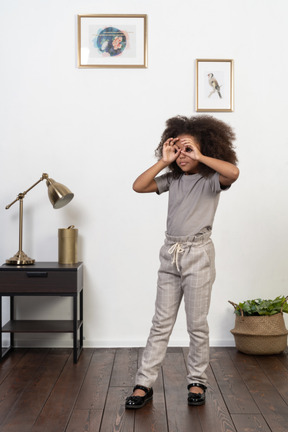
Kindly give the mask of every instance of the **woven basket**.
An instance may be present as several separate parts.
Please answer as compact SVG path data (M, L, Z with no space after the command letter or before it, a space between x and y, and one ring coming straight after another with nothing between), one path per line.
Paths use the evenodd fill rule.
M236 348L243 353L255 355L263 355L278 354L284 351L287 346L287 336L288 332L285 326L284 316L282 312L269 316L244 316L241 310L242 316L236 315L235 320L235 328L231 330L231 332L235 339ZM235 303L229 302L235 307Z

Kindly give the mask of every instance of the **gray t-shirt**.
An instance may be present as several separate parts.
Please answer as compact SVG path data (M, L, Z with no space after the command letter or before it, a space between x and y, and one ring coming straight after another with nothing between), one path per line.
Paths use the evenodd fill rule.
M221 188L219 178L219 174L215 173L207 178L198 173L190 175L181 175L178 179L174 179L171 172L169 172L155 178L157 185L159 194L169 191L169 198L167 222L167 234L173 236L182 236L195 235L200 232L205 227L212 227L215 214L218 205Z

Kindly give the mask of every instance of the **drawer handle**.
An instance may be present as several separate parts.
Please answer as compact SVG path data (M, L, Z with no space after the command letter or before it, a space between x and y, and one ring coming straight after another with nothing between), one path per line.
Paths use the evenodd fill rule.
M33 278L31 277L38 278L44 278L48 277L48 272L26 272L27 276L28 277Z

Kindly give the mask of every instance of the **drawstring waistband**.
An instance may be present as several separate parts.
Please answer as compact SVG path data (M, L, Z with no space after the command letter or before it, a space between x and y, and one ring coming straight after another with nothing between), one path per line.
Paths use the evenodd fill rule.
M169 250L168 249L168 253L172 255L173 253L173 257L172 264L174 264L175 262L177 270L180 271L179 268L178 261L178 257L179 253L183 253L184 251L184 250L181 245L182 244L178 242L174 244L173 244Z
M209 240L212 231L211 227L205 227L201 232L193 236L187 236L179 237L171 236L166 233L166 237L167 247L170 243L171 247L167 250L170 255L173 255L172 264L176 264L176 269L180 272L178 259L180 254L184 253L185 247L190 246L199 246L205 243Z

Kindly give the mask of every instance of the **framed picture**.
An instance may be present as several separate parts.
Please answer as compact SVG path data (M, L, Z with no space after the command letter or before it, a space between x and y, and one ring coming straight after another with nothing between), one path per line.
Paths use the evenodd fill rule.
M147 68L147 15L78 15L78 68Z
M220 59L196 59L196 111L204 112L219 111L225 112L233 111L233 66L233 60L229 59L224 60Z

